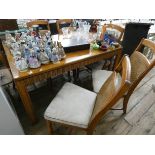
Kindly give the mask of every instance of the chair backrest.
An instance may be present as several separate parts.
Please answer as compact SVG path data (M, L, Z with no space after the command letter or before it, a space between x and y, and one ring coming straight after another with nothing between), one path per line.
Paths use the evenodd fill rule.
M153 41L146 39L142 39L138 46L131 56L130 55L131 67L131 80L132 84L133 82L138 84L145 75L152 69L155 64L155 59L151 61L148 60L146 56L142 53L141 53L142 51L141 50L145 48L143 47L146 47L150 49L151 49L151 51L155 53L155 43Z
M60 19L56 21L57 29L58 33L61 34L62 34L62 32L61 28L65 27L69 27L72 22L72 19Z
M18 30L19 28L18 29L17 19L0 19L0 33L1 31L12 30Z
M38 25L42 27L42 26L45 27L46 30L50 30L49 24L48 21L44 20L36 20L26 23L28 28L33 26L34 25Z
M128 56L124 56L121 61L116 70L111 75L103 85L97 95L96 101L93 112L91 118L90 125L89 127L95 126L96 124L101 118L111 107L115 105L120 98L125 94L128 89L130 85L130 73L131 69L130 60ZM121 72L120 73L120 74L116 72L117 71Z
M133 53L135 49L138 45L140 42L142 38L147 38L147 36L149 29L151 25L152 24L146 23L127 23L125 27L124 36L122 42L123 50L123 54L128 54L129 56Z
M115 35L115 39L119 42L120 42L123 36L124 32L124 28L118 25L110 23L111 24L107 24L103 25L101 34L101 38L103 38L103 36L107 30L109 28L114 30L118 32L116 33L119 33L117 37Z

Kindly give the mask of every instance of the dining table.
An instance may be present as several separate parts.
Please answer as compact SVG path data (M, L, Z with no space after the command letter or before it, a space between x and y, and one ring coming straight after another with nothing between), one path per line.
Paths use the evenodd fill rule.
M66 57L59 62L54 64L51 62L47 64L43 65L42 64L39 68L33 69L30 68L26 71L22 72L17 69L15 63L13 56L10 51L10 48L3 42L2 44L10 69L13 79L16 88L19 94L26 113L29 118L31 123L33 124L37 122L37 118L30 95L27 88L28 86L33 84L36 82L51 78L65 73L69 71L78 69L90 64L107 59L111 58L115 53L115 58L114 68L116 67L119 62L121 58L122 49L121 45L114 49L109 49L105 51L100 50L100 49L96 50L90 49L92 48L87 49L79 50L81 49L71 52L66 52ZM59 38L59 35L54 37L55 38Z

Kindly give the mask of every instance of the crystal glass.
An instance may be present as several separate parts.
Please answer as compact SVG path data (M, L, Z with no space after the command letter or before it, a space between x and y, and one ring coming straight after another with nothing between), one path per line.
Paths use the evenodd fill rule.
M63 38L67 38L68 36L68 27L64 27L62 28Z

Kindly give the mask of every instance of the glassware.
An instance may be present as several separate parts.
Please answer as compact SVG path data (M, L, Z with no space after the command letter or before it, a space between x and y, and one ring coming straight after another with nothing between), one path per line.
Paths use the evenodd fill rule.
M86 40L88 39L89 31L91 26L88 24L84 25L83 26L84 32L84 36Z
M63 38L68 38L68 27L64 27L62 28Z

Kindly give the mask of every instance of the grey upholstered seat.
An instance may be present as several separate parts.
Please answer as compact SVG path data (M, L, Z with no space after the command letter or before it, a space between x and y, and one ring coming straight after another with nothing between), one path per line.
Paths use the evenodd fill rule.
M92 73L93 84L93 88L94 92L98 93L100 89L102 86L112 73L112 71L102 70L97 70Z
M97 94L86 89L80 87L71 83L68 82L64 84L64 85L62 88L56 96L52 101L46 110L44 116L46 120L50 120L52 121L61 123L75 126L85 128L87 128L94 106L96 99Z

